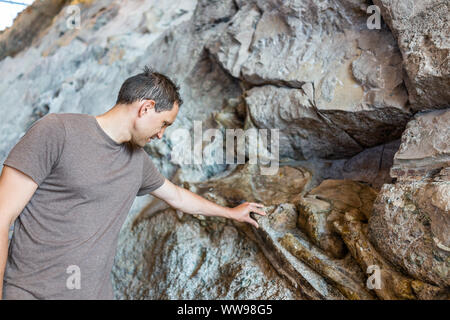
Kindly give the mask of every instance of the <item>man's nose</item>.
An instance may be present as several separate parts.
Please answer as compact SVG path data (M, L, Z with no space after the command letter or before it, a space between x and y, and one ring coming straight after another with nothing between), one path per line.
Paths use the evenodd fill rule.
M159 140L160 139L161 139L164 133L165 129L166 128L162 129L157 135Z

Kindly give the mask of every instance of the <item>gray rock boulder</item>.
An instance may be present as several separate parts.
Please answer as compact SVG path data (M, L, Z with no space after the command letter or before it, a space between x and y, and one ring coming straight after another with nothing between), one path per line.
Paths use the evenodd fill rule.
M419 1L409 0L374 0L373 2L380 7L382 15L397 39L403 58L403 65L407 75L405 79L412 108L416 110L423 110L449 107L450 97L450 42L448 36L450 32L449 16L450 4L445 0L423 0Z
M450 135L449 125L450 109L418 114L415 119L409 123L407 128L402 137L402 143L394 159L394 165L390 173L398 180L395 184L385 184L375 202L374 209L369 221L369 233L371 240L385 257L392 263L414 277L433 284L448 288L450 284L450 239L449 235L450 225L450 151L449 147Z
M312 157L331 158L341 158L356 154L366 148L390 141L400 136L402 129L411 115L407 103L408 98L403 81L401 56L394 38L386 27L381 30L369 30L367 26L367 3L363 1L332 1L317 3L313 1L291 2L279 5L278 1L248 1L241 4L223 33L207 42L207 48L215 58L233 77L241 79L249 89L245 94L252 120L258 128L280 128L281 155L297 159L308 159Z
M225 299L229 300L242 299L300 299L304 297L300 290L295 288L278 274L271 264L267 261L256 242L252 241L228 221L217 219L202 220L189 215L177 214L172 208L157 212L136 224L121 240L112 273L116 299L132 299L136 300L159 299Z

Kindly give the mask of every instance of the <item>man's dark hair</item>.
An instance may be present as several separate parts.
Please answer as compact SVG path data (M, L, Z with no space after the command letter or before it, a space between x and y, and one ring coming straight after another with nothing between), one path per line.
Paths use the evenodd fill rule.
M166 76L160 73L156 72L151 67L145 66L142 73L133 76L125 80L120 89L116 103L117 104L128 104L145 99L151 99L155 101L155 111L159 112L173 109L173 104L177 101L179 108L183 102L178 91L179 87L175 84Z

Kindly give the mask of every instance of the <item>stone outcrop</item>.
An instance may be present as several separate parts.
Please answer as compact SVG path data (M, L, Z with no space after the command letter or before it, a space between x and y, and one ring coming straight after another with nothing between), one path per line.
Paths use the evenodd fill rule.
M117 292L121 292L120 298L146 299L179 297L216 298L243 296L262 298L267 296L267 291L275 292L273 298L324 299L448 299L448 290L399 272L374 246L369 239L367 221L371 214L376 192L366 185L346 180L328 180L306 193L311 177L303 168L280 167L280 174L269 178L260 174L257 166L248 164L239 166L224 178L195 183L179 182L186 188L210 200L225 206L235 206L243 199L266 204L266 216L253 215L259 226L257 230L247 224L215 217L206 217L199 215L187 215L171 208L157 199L133 221L130 227L131 234L121 240L119 258L113 272ZM241 241L247 243L251 254L245 257L245 268L255 273L254 279L241 280L244 275L235 269L242 257ZM220 265L225 264L234 270L236 281L223 274ZM227 293L213 290L212 284L228 288ZM239 281L252 284L242 289L235 285ZM260 278L261 270L269 270L267 276ZM218 259L212 257L219 248L221 252ZM189 269L189 272L172 272L178 269ZM373 275L380 278L372 283Z
M52 23L53 17L59 13L63 7L69 3L69 0L45 0L41 1L34 1L31 5L27 7L15 18L13 27L8 28L0 33L0 60L8 56L14 56L31 45L32 45L33 41L37 41Z
M416 110L424 110L449 107L450 93L448 89L450 85L450 43L448 37L450 31L449 16L450 4L444 0L426 0L422 1L404 0L393 1L389 0L374 0L373 2L379 6L385 20L396 37L403 57L403 64L407 75L405 82L408 89L409 97L412 107Z
M397 178L397 183L384 185L376 202L374 210L369 222L371 240L384 255L395 265L414 277L442 287L450 287L450 239L449 235L450 225L450 128L450 109L418 114L415 119L409 123L402 137L402 143L399 150L395 155L392 175Z
M367 220L371 213L374 200L377 194L373 189L365 185L348 180L327 180L312 190L303 198L297 203L299 215L297 225L303 229L316 245L331 255L336 258L343 258L346 252L346 248L340 236L334 231L333 222L346 212L351 211L353 215L359 216L361 220Z
M435 173L445 168L450 167L450 112L448 109L439 111L430 112L417 115L415 119L409 122L407 127L402 137L402 142L398 151L395 155L391 174L393 177L403 181L414 180L421 180L425 178L430 178L429 174Z
M222 34L208 42L207 48L221 65L234 77L242 79L248 87L253 87L246 94L250 117L257 128L278 128L280 132L280 155L296 159L308 159L312 157L339 158L351 156L367 148L399 137L404 126L410 116L401 68L401 57L394 39L387 28L377 31L367 30L366 1L331 1L319 3L312 1L289 3L279 6L277 1L246 1L239 4L238 10Z
M257 244L257 252L266 258L265 263L269 263L279 278L286 282L276 282L278 286L289 287L291 291L297 292L297 298L306 299L343 299L350 297L366 299L374 297L364 287L364 277L357 265L349 256L341 261L329 258L321 249L314 246L296 225L298 216L295 204L301 197L310 179L309 173L302 168L282 167L279 174L270 177L259 174L257 165L240 165L227 178L196 183L184 183L185 187L208 199L225 206L234 206L244 199L266 204L267 218L255 217L261 226L255 231L247 224L218 218L196 215L192 216L177 212L178 216L182 221L191 222L199 228L196 234L224 228L224 224L247 237L249 242ZM176 217L175 213L167 214L172 211L156 200L149 208L141 213L132 224L134 232L138 232L132 238L147 239L155 239L154 231L146 227L156 219L163 219L155 224L166 224L167 217ZM320 272L316 271L317 267L299 259L287 249L279 239L288 232L301 237L303 245L307 246L309 254L319 260ZM124 257L139 251L140 244L136 247L128 240L123 240L122 252L118 255ZM114 273L119 286L125 281L120 268L125 262L117 262ZM141 293L146 291L146 282L133 289L134 295L139 289L138 298L147 298ZM214 242L223 237L215 232L213 243L204 242L209 251ZM154 259L150 260L141 255L150 269L154 268ZM338 289L328 283L330 276L342 289ZM158 269L169 275L169 268L161 264ZM197 286L199 280L193 279L186 287ZM189 227L184 223L180 228L185 232ZM133 261L133 259L126 258L119 261ZM258 269L264 261L257 261ZM196 235L192 241L201 241ZM241 257L236 253L236 260ZM214 293L208 297L216 297ZM156 238L162 238L159 234ZM128 283L125 287L131 287Z
M281 277L267 260L255 242L250 239L228 222L219 219L204 221L188 215L179 215L171 208L154 213L150 218L143 220L127 233L121 241L112 273L116 299L229 299L304 299L300 289L292 287L290 283Z
M399 272L377 251L369 240L367 234L367 229L368 225L363 223L350 214L346 214L344 217L334 222L335 229L339 232L347 247L362 269L368 272L374 272L373 279L367 278L367 286L371 288L380 299L390 300L405 299L446 299L450 298L449 291L406 276ZM378 277L379 284L377 282L376 277Z
M449 285L450 256L448 231L450 227L449 204L450 184L448 182L413 183L389 185L383 187L375 205L374 213L370 221L370 234L372 241L380 251L395 265L400 267L413 277L444 287Z

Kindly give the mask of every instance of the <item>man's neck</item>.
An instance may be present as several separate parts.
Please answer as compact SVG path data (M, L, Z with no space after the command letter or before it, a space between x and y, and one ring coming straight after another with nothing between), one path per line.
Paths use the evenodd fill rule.
M101 115L95 116L101 128L115 141L120 144L131 140L131 136L129 126L129 112L124 108L115 106L109 110Z

